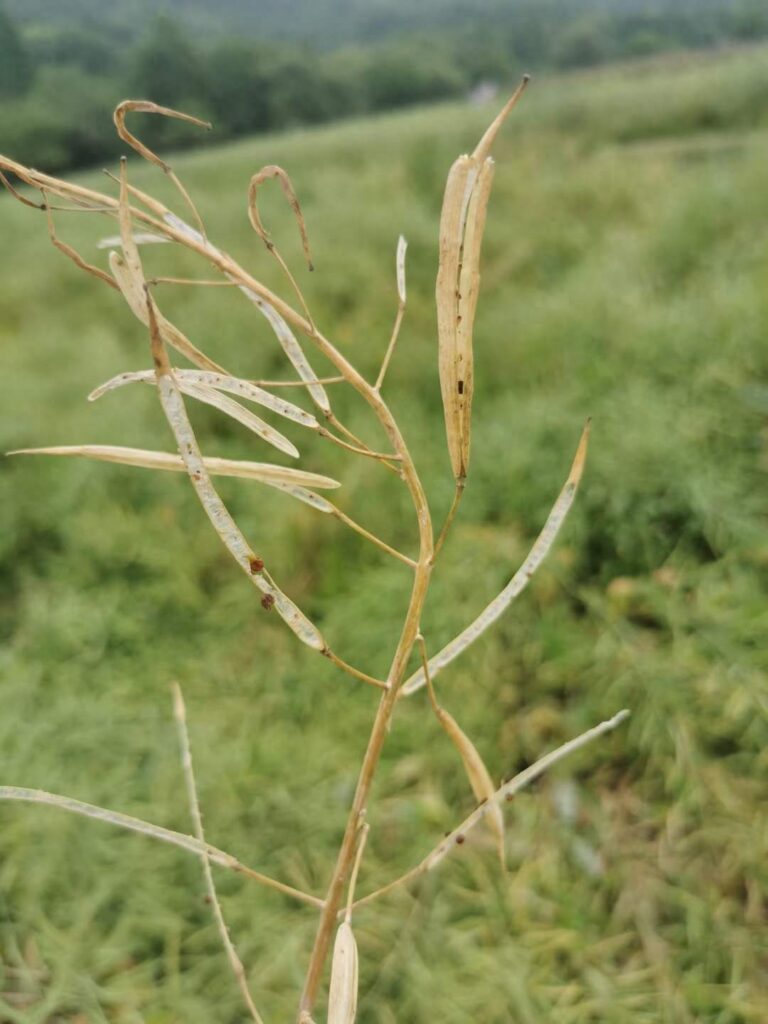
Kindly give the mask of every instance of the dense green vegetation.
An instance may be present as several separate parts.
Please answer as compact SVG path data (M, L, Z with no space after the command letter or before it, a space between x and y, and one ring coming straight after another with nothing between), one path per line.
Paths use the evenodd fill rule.
M585 416L594 416L592 446L582 490L555 554L496 630L439 678L440 697L477 742L495 777L507 776L545 750L626 705L634 710L627 727L577 757L509 809L510 875L500 878L492 849L476 842L413 893L399 893L360 915L361 1022L537 1024L761 1024L765 1021L768 755L766 471L768 467L768 218L765 48L723 56L647 63L538 81L499 142L478 321L476 423L470 486L422 625L431 647L443 643L503 585L526 552L563 480ZM218 543L184 480L95 464L38 459L3 462L0 538L1 781L59 791L185 830L188 826L167 684L179 678L185 689L209 838L255 866L320 893L328 876L377 695L337 674L266 613ZM371 375L375 374L395 311L394 248L400 229L409 237L409 313L387 387L423 471L438 520L452 494L437 380L433 298L437 226L444 176L455 155L471 147L492 112L458 104L238 143L173 161L198 200L212 237L278 287L280 278L245 220L245 186L255 167L272 160L288 167L306 209L317 272L301 276L319 324ZM50 810L5 804L0 809L0 1018L13 1024L243 1021L193 857ZM151 389L114 394L89 407L83 396L112 373L148 365L147 338L120 300L48 247L43 216L3 198L0 211L6 257L0 281L1 446L92 442L172 447ZM344 657L378 672L388 663L407 595L409 573L331 522L256 486L232 480L224 492L289 592L309 610ZM461 767L421 696L404 705L385 748L362 887L366 890L409 866L472 805ZM225 908L267 1021L289 1020L314 928L314 915L227 875L219 875ZM281 374L277 345L247 303L223 289L168 291L167 309L216 356L247 376ZM306 467L341 475L340 504L405 550L414 542L408 507L388 473L296 435ZM198 409L195 418L208 453L266 457L240 430ZM294 226L277 195L265 197L265 216L296 267L301 266ZM59 214L62 235L88 252L105 226ZM373 443L380 439L354 397L339 400L349 424ZM138 184L158 177L132 159L129 173ZM151 266L169 268L168 250L155 248ZM174 270L206 274L186 259Z
M217 4L180 0L159 6L152 0L134 0L106 6L98 0L70 0L60 3L9 0L0 0L0 139L23 159L50 170L93 166L122 152L109 127L109 113L127 95L187 109L215 123L215 132L203 139L176 125L149 125L148 139L158 145L219 144L227 138L463 96L481 82L509 83L522 73L597 65L622 58L755 39L768 34L768 7L760 0L546 0L485 0L467 5L446 0L378 0L283 0L255 5L243 0L224 0Z

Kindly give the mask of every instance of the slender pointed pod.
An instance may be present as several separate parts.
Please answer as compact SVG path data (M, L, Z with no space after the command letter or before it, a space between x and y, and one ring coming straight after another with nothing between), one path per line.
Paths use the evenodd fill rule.
M215 847L206 842L202 843L194 836L176 832L153 823L66 796L30 788L10 786L0 786L0 801L17 801L54 807L67 812L131 831L165 842L196 855L205 854L211 863L244 875L266 886L311 906L322 907L323 903L319 898L275 880L252 869L243 864L230 854Z
M567 480L556 501L544 526L523 563L507 585L473 622L436 655L429 660L429 670L432 678L462 653L497 620L526 586L549 552L573 503L582 474L586 457L590 425L589 420L583 431ZM404 697L426 685L427 679L423 668L416 671L403 686L401 692Z
M316 383L317 376L293 332L286 321L272 305L249 288L241 285L240 290L264 316L272 329L285 354L302 380L307 383L307 389L311 397L320 410L326 415L330 415L331 407L326 391L322 384Z
M184 459L179 455L166 452L107 445L78 445L74 446L56 446L8 451L7 455L35 455L78 456L142 468L185 472ZM339 481L323 475L297 469L270 464L205 456L203 462L206 469L211 475L234 477L253 480L277 487L313 487L321 489L333 489L340 486Z
M460 754L472 791L479 803L492 800L496 788L478 750L450 713L438 703L429 672L425 641L420 633L417 639L419 646L423 670L426 676L431 706L442 727ZM500 806L495 805L488 818L488 824L495 837L501 866L504 870L506 863L504 819Z
M272 487L321 512L332 516L393 557L412 568L416 565L414 561L366 529L332 503L310 488L329 489L341 486L338 480L319 474L271 464L204 456L203 465L210 476L222 476L252 480ZM86 458L145 469L186 473L186 466L181 456L173 453L108 445L77 445L73 446L53 446L9 451L5 455L43 455Z
M264 567L263 561L254 554L212 483L188 418L181 393L175 381L155 315L153 299L148 291L146 295L152 352L157 374L157 383L161 404L173 432L188 473L200 501L214 528L243 571L264 595L264 608L274 608L301 641L315 650L324 652L327 646L319 630L279 588Z
M295 458L299 458L299 452L295 445L282 434L244 406L213 388L202 385L187 383L178 383L179 390L185 394L219 410L229 417L240 423L263 440L285 454Z
M459 825L446 835L413 869L353 903L352 910L366 905L395 889L414 880L425 873L432 870L451 853L463 847L467 834L490 814L494 805L514 799L515 795L540 777L552 766L589 743L616 728L630 716L630 710L623 709L607 720L591 728L548 753L506 782L494 793L492 799L480 805Z
M315 416L289 401L278 397L249 381L223 374L207 371L175 369L174 373L178 384L184 390L188 384L201 386L229 393L263 406L287 419L314 430L321 429ZM134 382L155 383L155 375L153 370L120 373L95 389L88 396L88 401L94 401L108 392Z

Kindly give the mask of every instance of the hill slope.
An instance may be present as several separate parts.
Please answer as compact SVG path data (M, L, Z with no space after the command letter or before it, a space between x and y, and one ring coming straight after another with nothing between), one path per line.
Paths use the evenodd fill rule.
M394 895L355 919L362 960L361 1020L573 1024L687 1021L758 1024L764 1018L766 850L766 477L768 214L765 50L538 82L499 142L476 337L477 399L471 482L422 627L432 649L445 642L499 590L522 560L561 485L585 416L593 415L593 442L583 488L554 555L497 629L440 678L440 697L478 744L495 778L508 775L573 733L628 705L634 712L627 729L582 755L509 808L510 875L500 878L491 848L469 847L411 894ZM168 681L184 683L209 840L290 883L323 892L376 696L302 649L259 606L218 545L184 480L88 463L6 459L0 467L1 781L58 791L188 830L169 711ZM386 388L416 454L439 522L452 493L435 367L433 288L442 184L453 157L473 145L492 111L452 106L257 140L173 160L199 205L212 237L277 287L280 277L245 221L245 188L255 168L275 160L290 170L306 214L317 272L303 274L295 226L276 194L264 194L264 217L302 280L319 323L371 377L386 346L395 306L394 249L400 230L409 237L407 321ZM0 1016L7 1021L233 1021L240 1011L192 857L43 809L0 805ZM148 365L146 337L115 296L48 247L42 216L2 198L0 220L7 258L0 276L0 441L4 448L85 441L173 447L149 388L85 403L85 393L112 374ZM225 493L284 584L351 662L384 672L408 594L408 571L309 509L234 481ZM367 891L409 867L473 804L460 765L421 698L405 704L386 745L362 887ZM314 915L230 877L220 878L225 909L265 1018L289 1020L314 929ZM168 290L163 302L197 340L246 375L272 377L285 371L272 339L246 303L226 289ZM295 434L304 465L341 478L340 505L404 550L413 550L413 525L388 473ZM209 453L268 457L216 415L195 416ZM61 234L96 259L103 226L59 214ZM338 399L354 432L380 442L355 398ZM208 272L155 247L152 266L191 276ZM158 175L131 162L132 181L155 185Z

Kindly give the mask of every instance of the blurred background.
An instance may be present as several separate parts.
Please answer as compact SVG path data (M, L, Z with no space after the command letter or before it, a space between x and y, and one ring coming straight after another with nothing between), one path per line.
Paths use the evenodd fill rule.
M273 161L289 170L306 215L316 272L305 273L296 228L278 190L264 192L263 217L299 279L319 327L373 380L397 309L393 258L399 232L408 238L408 313L386 386L440 522L453 495L437 375L434 292L439 214L447 168L474 144L524 70L535 79L498 141L477 322L473 459L466 497L437 572L422 627L431 651L441 647L501 589L525 556L565 478L585 417L593 416L591 451L579 498L550 558L501 623L439 677L438 696L474 740L495 779L506 778L564 740L627 706L631 721L520 796L508 811L509 872L503 877L483 835L420 884L359 912L360 1022L541 1024L765 1024L768 986L768 654L768 449L768 8L762 0L481 0L471 5L442 0L289 0L96 4L94 0L5 0L0 15L0 152L115 194L101 167L118 168L111 109L123 97L150 98L213 121L213 132L136 116L135 130L168 156L197 203L212 240L289 300L291 294L246 220L246 188L253 172ZM0 782L63 793L189 832L168 687L177 678L184 688L208 839L252 866L320 895L327 883L377 697L298 644L275 616L267 615L209 527L184 478L101 464L38 458L0 464ZM198 862L182 852L47 808L0 805L0 1020L3 1024L233 1022L245 1020L205 899ZM0 283L1 447L103 443L174 449L151 389L126 388L89 406L84 396L109 376L149 365L145 333L116 294L83 274L49 245L43 215L0 196L4 257ZM224 481L220 489L255 547L343 657L375 674L386 672L407 601L410 573L334 521L252 482ZM421 693L403 704L388 740L370 811L372 831L359 885L367 892L414 864L473 807L464 772ZM315 914L219 871L222 903L266 1021L291 1019L315 929ZM162 307L203 349L244 378L288 377L282 354L258 313L227 289L167 288ZM416 539L407 501L393 476L293 430L303 467L338 477L340 507L409 553ZM267 461L273 456L239 426L204 407L191 410L205 453ZM92 261L107 266L96 244L115 224L60 212L56 229ZM341 387L333 398L343 420L376 448L383 441L361 401ZM208 269L159 245L145 250L150 272L206 278ZM129 154L130 179L184 211L160 172Z

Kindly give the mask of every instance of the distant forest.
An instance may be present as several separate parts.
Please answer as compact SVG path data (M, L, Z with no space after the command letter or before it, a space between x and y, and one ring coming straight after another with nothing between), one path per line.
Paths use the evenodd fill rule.
M149 98L211 120L217 129L212 136L198 137L188 127L172 122L149 122L141 130L150 143L178 147L461 96L483 81L508 84L524 70L579 68L636 56L768 37L768 0L474 0L281 0L187 0L125 0L109 5L97 0L0 0L0 150L52 172L93 165L111 158L122 150L111 129L111 110L122 97Z

